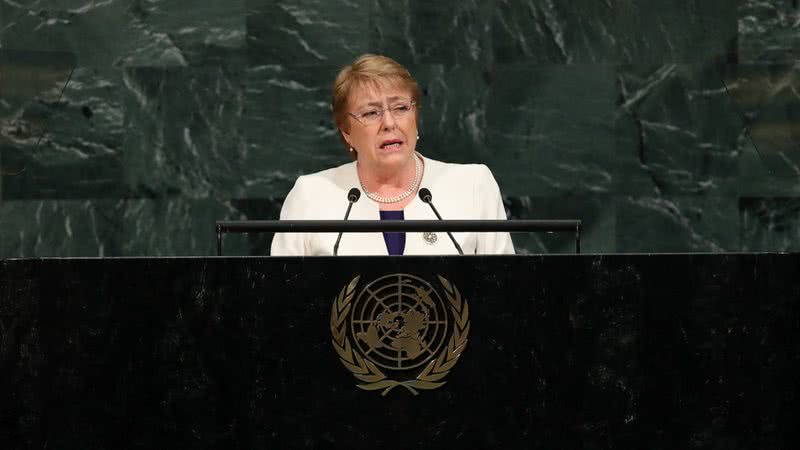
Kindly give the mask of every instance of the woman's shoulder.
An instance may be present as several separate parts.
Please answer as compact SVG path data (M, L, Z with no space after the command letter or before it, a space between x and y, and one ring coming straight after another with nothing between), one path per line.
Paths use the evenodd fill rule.
M477 177L482 178L487 176L491 176L491 171L485 164L469 163L456 163L440 161L426 157L425 160L428 168L431 174L435 175L435 178L468 177Z
M346 199L346 194L352 186L355 173L352 163L317 172L299 176L285 199L281 212L281 219L318 219L329 218L330 206L339 204Z
M302 175L297 178L294 189L300 189L317 188L323 190L320 192L328 192L339 189L348 190L348 185L353 183L355 176L355 164L352 162L335 167L312 173Z

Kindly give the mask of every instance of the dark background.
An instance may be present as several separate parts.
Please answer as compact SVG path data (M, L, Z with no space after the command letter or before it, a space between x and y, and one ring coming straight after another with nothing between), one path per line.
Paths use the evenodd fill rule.
M18 0L0 2L0 257L214 254L214 219L274 219L296 176L348 161L338 141L329 110L330 85L338 68L365 51L386 53L408 67L423 88L419 150L437 160L487 163L499 181L512 218L584 220L584 252L796 251L800 246L800 115L798 53L800 46L800 11L797 0L440 0L286 0ZM514 236L520 252L572 252L571 236ZM269 237L234 237L226 242L228 254L265 255Z
M0 448L209 448L410 449L414 448L727 449L792 449L798 438L797 418L800 413L800 288L798 255L747 255L625 255L363 258L271 258L173 258L4 260L0 269ZM449 279L468 301L471 321L468 346L439 389L414 396L399 387L387 394L362 391L333 349L329 323L333 298L358 274L357 294L372 280L392 273L410 273L425 279L443 293L435 275Z

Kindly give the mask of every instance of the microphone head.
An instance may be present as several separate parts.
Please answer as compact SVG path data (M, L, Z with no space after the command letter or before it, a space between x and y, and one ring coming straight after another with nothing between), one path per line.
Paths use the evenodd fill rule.
M429 189L425 188L421 188L418 192L419 196L423 202L428 203L432 202L432 195Z
M349 191L347 195L348 201L355 203L359 200L361 194L360 190L354 187L349 190Z

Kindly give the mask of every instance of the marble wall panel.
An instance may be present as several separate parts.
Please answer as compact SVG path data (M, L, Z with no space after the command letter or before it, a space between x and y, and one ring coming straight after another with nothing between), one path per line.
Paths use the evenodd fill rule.
M677 1L665 0L644 1L634 0L613 0L600 2L591 0L565 1L529 1L497 0L491 25L493 55L497 61L516 61L520 59L561 63L605 63L630 64L687 63L726 58L736 37L737 18L734 0L681 0Z
M657 0L561 1L513 0L432 2L423 0L390 1L340 0L329 2L314 0L277 1L249 0L247 26L249 56L260 63L306 63L333 62L340 64L365 50L387 53L405 63L441 63L449 65L472 63L491 64L524 61L547 63L676 63L728 58L735 47L737 32L737 4L729 0Z
M736 187L739 197L800 196L800 177L788 176L776 170L775 167L785 167L782 163L772 166L775 161L763 156L762 152L754 146L752 140L745 130L739 140L740 157L738 163L739 178Z
M785 62L796 61L800 56L800 6L797 0L739 0L738 17L738 61L742 63L763 62Z
M372 19L370 16L372 1L366 0L246 0L247 56L251 66L283 64L311 65L320 64L330 64L339 67L356 56L371 50L369 38Z
M20 153L20 140L28 141L35 136L37 141L44 136L44 121L38 116L35 121L24 117L35 108L36 103L53 105L59 101L67 80L71 77L75 62L74 54L60 52L43 52L19 50L9 50L0 48L0 199L3 199L3 176L17 175L24 171L24 167L15 167L9 156L12 153Z
M476 123L484 140L475 159L487 162L496 173L507 195L560 196L609 193L613 191L618 170L620 151L615 146L613 121L616 95L613 69L604 65L536 65L514 64L495 68L488 76L489 87L485 92L485 111L478 111ZM466 115L460 117L465 132L470 130L473 118ZM450 133L459 132L450 126ZM459 123L451 119L449 123Z
M216 220L260 220L277 218L282 199L240 199L228 200L171 198L167 199L88 200L17 200L0 202L0 222L3 226L0 236L0 253L3 257L142 256L200 256L217 254L216 235L214 224ZM272 235L266 234L229 234L224 237L224 254L228 256L268 255Z
M550 220L555 219L581 220L580 249L582 253L612 253L618 250L615 231L618 212L616 196L604 195L570 197L539 197L533 196L507 197L505 202L508 218L515 219ZM554 233L513 233L512 238L517 253L528 254L548 254L555 253L572 254L576 252L576 235L574 231Z
M2 228L0 235L0 254L4 257L81 257L118 256L123 254L118 226L121 222L116 208L117 200L41 200L9 201L5 200L0 203L0 221Z
M736 218L738 213L736 197L704 196L634 196L620 198L616 205L617 216L615 232L618 252L654 253L671 252L710 252L737 251L741 248L740 235L740 225Z
M748 137L768 172L776 178L787 179L796 179L800 171L800 65L783 63L740 64L726 68L725 78L728 91L745 123Z
M348 162L330 116L330 85L339 67L366 51L387 53L408 67L424 91L420 109L420 151L438 160L488 164L501 186L511 218L578 218L584 220L584 252L794 249L795 236L764 217L786 216L800 190L799 86L796 63L798 2L794 0L586 0L400 1L378 0L103 0L0 1L0 209L14 227L0 230L2 256L108 255L214 254L210 223L219 218L277 218L280 203L298 175ZM514 236L520 251L569 253L574 249L571 235ZM94 235L63 231L90 211L110 222L98 245ZM230 254L264 254L270 236L230 236Z
M121 102L121 78L118 70L78 68L68 74L69 82L62 86L61 80L55 82L36 99L21 104L2 119L3 127L0 133L2 148L2 164L5 174L2 179L3 199L35 199L104 198L125 196L125 190L122 179L123 108Z
M244 106L243 70L233 65L226 67L218 66L182 68L126 68L123 75L125 115L123 151L124 171L124 182L133 196L155 197L180 195L186 198L229 197L246 192L249 180L255 178L248 173L264 166L253 162L262 156L248 151L239 125Z
M283 196L289 191L298 175L318 171L350 161L349 154L339 139L331 114L330 99L331 86L337 71L337 67L325 65L262 65L249 68L246 77L246 89L244 97L244 117L241 123L247 146L247 151L251 156L248 167L240 176L240 181L246 189L247 195L257 197L276 194Z
M35 0L24 2L5 1L0 7L0 47L34 50L61 50L76 53L80 66L103 67L114 65L176 66L223 61L237 54L243 55L245 37L244 0L209 1L199 2L191 0L104 0Z
M6 49L0 48L0 116L1 120L7 120L17 114L18 110L32 101L37 97L45 101L56 101L72 70L75 66L75 55L67 52L20 50Z
M620 106L617 124L617 149L629 152L624 164L619 191L642 194L682 195L687 194L719 195L733 189L738 180L738 140L744 128L736 107L728 95L719 66L705 64L681 65L670 64L655 67L625 66L619 69Z
M496 1L486 1L470 0L458 2L430 2L415 0L394 1L388 0L375 0L369 11L370 31L369 40L370 48L377 52L390 55L409 64L443 64L447 66L455 66L475 64L488 68L494 60L492 44L492 23L498 6Z
M779 252L795 252L800 251L800 197L774 197L770 198L748 197L742 197L739 202L742 247L742 251Z
M193 199L176 198L172 199L134 199L118 203L115 208L120 218L121 253L128 256L217 255L215 220L244 220L249 218L230 201L211 199ZM267 254L267 249L251 249L251 244L243 234L224 238L224 255L248 255L260 251L262 255Z

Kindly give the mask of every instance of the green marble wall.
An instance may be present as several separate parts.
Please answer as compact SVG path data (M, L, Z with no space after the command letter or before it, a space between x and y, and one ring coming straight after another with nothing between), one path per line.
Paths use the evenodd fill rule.
M506 197L509 213L515 218L581 218L584 222L583 250L591 252L800 251L800 7L797 0L441 0L13 0L0 3L0 257L69 256L197 255L215 253L214 219L276 219L283 198L297 176L347 161L331 121L328 103L330 84L338 68L365 51L389 54L407 66L423 87L420 150L434 158L457 162L484 162L492 168ZM528 252L571 252L572 236L514 235L518 248ZM231 236L226 239L227 254L265 254L270 236Z

